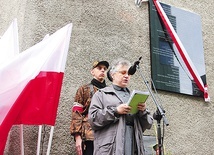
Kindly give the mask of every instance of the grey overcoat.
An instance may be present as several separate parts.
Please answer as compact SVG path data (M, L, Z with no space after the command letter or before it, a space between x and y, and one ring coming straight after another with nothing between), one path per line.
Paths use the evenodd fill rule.
M91 104L89 110L89 122L91 126L94 131L94 155L124 155L125 128L125 115L115 115L115 108L122 103L122 100L117 96L113 86L109 86L99 90L93 96ZM150 129L153 123L153 119L149 112L146 111L142 112L138 112L134 117L134 128L135 136L137 147L138 155L144 155L143 133L146 129Z

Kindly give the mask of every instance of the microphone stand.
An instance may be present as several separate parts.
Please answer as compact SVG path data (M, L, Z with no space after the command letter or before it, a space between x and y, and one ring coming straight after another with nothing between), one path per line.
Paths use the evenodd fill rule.
M163 146L161 136L161 125L160 127L161 122L160 124L162 117L163 119L163 121L166 125L167 127L169 124L165 116L165 112L160 105L152 92L150 86L148 85L148 81L146 79L143 75L142 71L140 69L139 64L140 63L136 64L136 67L144 81L145 85L146 83L147 88L149 91L150 95L151 95L154 102L157 108L156 114L155 112L153 116L153 117L156 121L157 119L157 131L158 145L159 155L162 155L163 149L162 150ZM139 61L141 59L140 57Z

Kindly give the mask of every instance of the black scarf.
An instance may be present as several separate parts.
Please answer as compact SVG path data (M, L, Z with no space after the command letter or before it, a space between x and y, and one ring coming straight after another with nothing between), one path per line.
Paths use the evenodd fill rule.
M91 84L93 84L95 86L99 89L106 87L105 79L101 84L101 82L93 78L91 82Z

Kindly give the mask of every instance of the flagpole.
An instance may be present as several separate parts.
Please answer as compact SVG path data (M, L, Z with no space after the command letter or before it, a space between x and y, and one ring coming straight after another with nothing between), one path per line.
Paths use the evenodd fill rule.
M53 136L54 126L51 126L50 134L49 139L48 147L46 155L49 155L50 153L51 145Z
M20 127L20 139L21 151L21 155L24 155L24 146L23 133L23 124L21 124Z
M37 146L37 155L39 155L40 151L40 147L41 139L42 125L39 125L38 137Z

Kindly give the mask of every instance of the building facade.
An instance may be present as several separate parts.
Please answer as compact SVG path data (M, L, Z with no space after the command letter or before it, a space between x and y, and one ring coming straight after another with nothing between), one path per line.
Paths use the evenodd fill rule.
M0 17L1 21L0 28L0 35L2 35L8 27L13 19L17 17L19 31L20 51L24 51L42 40L46 34L51 34L62 27L69 23L73 23L73 27L63 84L51 148L51 155L63 154L61 155L75 154L75 144L70 134L69 129L71 117L71 108L74 96L78 87L84 83L89 82L91 78L89 70L93 61L97 59L100 60L104 59L110 62L115 58L123 57L133 62L142 56L141 68L148 79L151 77L150 64L150 47L149 24L149 6L148 1L144 1L141 7L136 6L134 0L123 0L119 1L103 0L92 0L88 1L84 0L34 0L20 0L16 1L12 0L1 0L0 9ZM170 125L165 128L164 141L165 153L171 155L179 155L183 154L188 155L204 155L213 155L214 149L211 145L214 143L213 130L214 122L212 98L214 97L214 87L212 86L214 73L213 71L214 65L213 59L214 39L214 16L213 5L210 1L172 0L162 0L161 2L199 14L201 16L204 52L208 90L211 99L211 103L205 103L202 98L162 91L158 91L163 106L166 112L166 116ZM36 154L37 146L38 126L24 126L24 147L26 155ZM9 155L20 154L19 126L14 126L11 130L5 150L5 155ZM140 75L136 74L134 74L129 87L142 90L148 90ZM41 154L45 154L47 149L50 127L44 126L42 132ZM155 113L156 107L150 97L147 104L151 111ZM155 135L155 123L153 129L146 134Z

